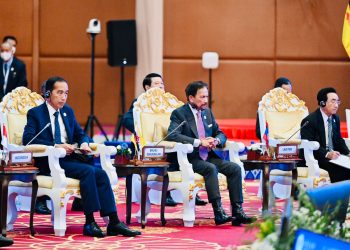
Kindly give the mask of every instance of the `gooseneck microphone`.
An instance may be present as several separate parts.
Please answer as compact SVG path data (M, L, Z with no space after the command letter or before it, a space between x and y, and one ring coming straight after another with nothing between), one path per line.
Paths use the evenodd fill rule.
M291 138L303 128L310 123L308 122L310 121L306 121L298 130L291 135L288 139L283 142L284 144L288 142Z
M182 122L174 129L159 141L154 145L156 146L161 142L165 140L166 138L172 134L184 124L187 122L185 121Z
M25 146L27 146L34 140L47 128L52 124L50 122L48 123L34 136Z

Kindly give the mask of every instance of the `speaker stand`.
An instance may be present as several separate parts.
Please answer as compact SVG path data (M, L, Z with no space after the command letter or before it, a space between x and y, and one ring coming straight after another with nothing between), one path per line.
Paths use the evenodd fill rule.
M84 131L86 134L89 130L90 132L90 138L93 138L94 132L94 123L95 121L97 125L105 137L106 141L109 141L106 133L102 127L96 116L94 114L94 93L95 95L94 88L94 74L95 69L94 65L95 57L95 38L97 34L95 33L90 33L91 39L91 46L92 50L91 53L91 81L90 102L90 114L88 117L87 122L85 126Z
M125 80L124 75L124 65L121 65L120 70L120 91L121 109L121 114L119 114L115 128L115 132L112 140L118 140L120 132L121 128L122 130L122 137L124 142L125 140L125 129L123 125L123 116L125 112L125 89L124 84ZM126 62L127 61L123 60L123 64L126 64Z

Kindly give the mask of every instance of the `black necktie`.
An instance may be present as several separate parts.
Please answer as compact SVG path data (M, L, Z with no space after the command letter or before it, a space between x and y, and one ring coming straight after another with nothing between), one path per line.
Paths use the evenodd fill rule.
M54 138L55 144L62 144L61 137L60 127L58 119L59 113L57 110L54 114L55 118L55 129Z

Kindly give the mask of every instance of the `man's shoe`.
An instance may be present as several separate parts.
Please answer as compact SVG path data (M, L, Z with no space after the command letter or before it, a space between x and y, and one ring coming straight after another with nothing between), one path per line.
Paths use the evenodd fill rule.
M1 235L0 236L0 247L4 247L12 245L14 243L12 239L5 237Z
M195 205L200 206L205 206L208 202L205 201L200 198L198 194L197 193L195 200Z
M92 222L89 224L85 224L83 230L83 235L88 236L101 238L105 237L105 235L96 222Z
M71 211L83 211L82 199L75 197L72 204Z
M214 220L216 225L219 225L224 224L228 222L232 221L232 217L227 215L222 207L221 200L220 198L215 200L212 203L212 205L214 213Z
M120 222L116 224L108 224L107 229L107 235L110 236L115 236L120 234L124 236L131 237L141 235L141 232L139 231L133 230L127 227L124 223Z
M51 210L47 207L46 202L47 201L44 201L38 200L35 205L35 213L40 214L44 214L46 215L51 214Z
M239 226L242 224L250 224L257 220L257 218L255 217L248 217L244 212L241 204L237 203L236 202L233 206L232 211L232 218L233 216L232 222L232 226Z
M170 194L170 192L167 192L167 198L166 196L165 206L171 206L173 207L177 205L177 204L173 199Z
M222 210L214 212L215 217L214 218L215 224L218 225L224 224L228 222L232 221L232 217L227 215L226 214L224 210L222 208Z

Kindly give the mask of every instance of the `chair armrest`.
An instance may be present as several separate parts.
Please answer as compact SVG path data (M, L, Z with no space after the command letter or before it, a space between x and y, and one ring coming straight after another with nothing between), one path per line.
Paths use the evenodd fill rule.
M239 152L240 152L244 151L245 147L244 143L231 141L226 141L225 147L220 150L227 150L229 151L229 160L237 164L241 167L241 171L242 179L243 181L245 177L245 171L244 166L239 157ZM221 149L217 149L219 150Z
M52 146L41 145L37 145L32 145L26 146L25 145L24 150L33 152L33 157L48 157L49 166L53 183L53 188L65 188L67 185L67 179L64 171L61 167L59 163L59 158L63 158L66 154L66 151L62 148L56 148Z
M176 143L172 149L166 149L166 153L172 152L176 152L177 154L177 158L182 176L183 181L189 182L194 182L194 174L193 170L192 165L188 160L187 154L193 152L193 145L189 144Z
M107 146L103 144L91 143L88 145L93 149L95 150L92 152L100 155L101 166L103 170L105 170L109 178L110 182L112 186L117 184L118 180L118 176L117 176L115 167L113 167L112 162L111 156L115 155L116 153L116 148L113 146Z
M313 151L318 149L320 145L319 144L317 141L315 141L301 140L300 148L304 149L304 156L308 170L308 177L319 177L320 175L320 169L318 163L318 162L314 157Z

